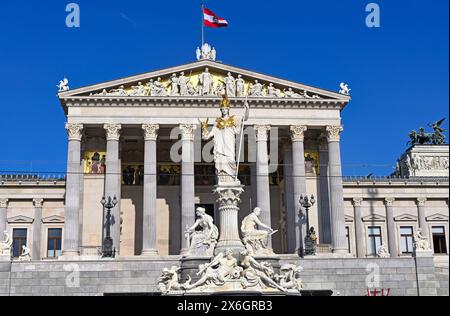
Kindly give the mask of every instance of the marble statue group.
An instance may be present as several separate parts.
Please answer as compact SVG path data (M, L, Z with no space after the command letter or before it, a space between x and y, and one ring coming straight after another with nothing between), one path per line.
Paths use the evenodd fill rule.
M277 271L269 261L276 256L271 248L270 239L272 234L277 233L269 226L260 220L261 210L258 206L242 220L241 227L242 240L240 240L237 224L240 198L243 189L237 176L236 139L249 114L248 103L243 104L246 109L244 117L237 119L230 114L230 103L228 99L228 93L235 94L235 82L229 74L228 79L224 81L225 92L220 107L220 114L211 130L209 129L208 120L201 122L203 140L214 139L214 158L217 182L214 192L218 195L219 210L221 214L221 221L227 224L221 226L221 230L214 224L213 217L207 214L205 209L201 207L196 208L196 219L192 226L186 227L185 234L188 250L184 258L205 258L210 261L200 263L196 275L189 275L182 283L180 276L181 267L175 266L163 270L158 282L159 290L165 294L184 292L213 292L231 290L269 291L284 292L294 291L298 293L302 288L302 282L299 275L303 268L290 264L285 264ZM206 75L200 79L204 86L201 91L207 93L212 81L210 76ZM260 87L253 86L254 91L260 91Z

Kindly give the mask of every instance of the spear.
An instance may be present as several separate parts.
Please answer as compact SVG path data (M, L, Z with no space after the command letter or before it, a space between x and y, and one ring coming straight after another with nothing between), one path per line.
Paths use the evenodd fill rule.
M243 140L243 136L244 122L248 120L249 113L248 102L248 93L247 95L244 104L245 109L246 107L245 115L242 117L241 122L240 140L239 145L238 154L237 165L235 181L239 180L238 179L239 167L240 163L241 149Z

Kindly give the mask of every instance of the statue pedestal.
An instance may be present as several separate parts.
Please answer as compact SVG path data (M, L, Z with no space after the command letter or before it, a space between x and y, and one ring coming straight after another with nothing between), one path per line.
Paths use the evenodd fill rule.
M430 248L430 250L414 250L413 253L413 257L419 258L428 257L433 257L433 252Z
M180 283L184 283L188 280L188 276L190 276L192 280L191 283L194 283L199 280L200 276L196 274L199 270L199 265L208 263L211 261L211 257L204 256L202 257L187 256L181 258L181 268Z
M244 192L243 187L238 180L235 182L228 182L220 183L215 186L214 192L217 196L217 201L219 205L220 219L220 235L219 240L214 252L215 255L224 251L229 248L232 249L234 255L236 256L245 249L242 243L239 235L238 220L238 216L240 199L240 195Z
M11 261L11 255L6 255L0 254L0 262L7 262Z

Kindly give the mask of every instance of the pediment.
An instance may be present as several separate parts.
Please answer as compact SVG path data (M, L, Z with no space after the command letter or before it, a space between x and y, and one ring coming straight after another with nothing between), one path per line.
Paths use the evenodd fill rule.
M450 218L446 215L442 214L434 214L426 217L426 221L448 221L449 219Z
M351 216L347 215L345 215L345 222L353 222L354 220L355 219Z
M362 221L367 222L383 222L385 221L385 217L381 215L376 214L373 214L366 216L362 218Z
M395 221L401 221L416 222L417 220L417 216L412 215L408 214L402 214L395 217L394 218Z
M64 223L65 219L64 217L56 215L53 215L42 219L42 222L45 224L60 223Z
M268 99L309 101L313 102L332 101L340 103L342 107L350 101L350 96L270 76L208 60L204 60L193 63L146 73L66 91L58 94L61 100L81 98L107 99L114 98L176 98L180 99L217 97L221 97L224 93L223 84L229 72L235 80L241 75L244 87L242 95L229 95L230 99L248 96L249 99ZM206 93L201 91L200 76L207 68L212 77L212 90ZM184 73L183 81L185 82L183 92L179 91L181 88L181 84L176 92L172 94L172 75L175 74L178 80L182 72ZM186 85L190 86L187 90Z
M11 224L17 224L24 223L29 224L33 223L34 219L26 216L20 215L18 216L16 216L8 218L8 223Z

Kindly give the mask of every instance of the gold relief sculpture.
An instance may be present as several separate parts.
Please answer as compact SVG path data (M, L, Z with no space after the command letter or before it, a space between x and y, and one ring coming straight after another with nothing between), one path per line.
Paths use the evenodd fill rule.
M84 173L87 174L104 174L106 169L106 152L101 152L97 151L95 152L85 152L84 157Z
M305 170L307 174L309 174L320 175L319 162L319 154L318 152L314 152L306 151L305 154Z

